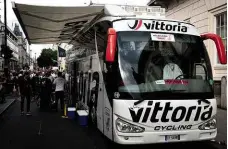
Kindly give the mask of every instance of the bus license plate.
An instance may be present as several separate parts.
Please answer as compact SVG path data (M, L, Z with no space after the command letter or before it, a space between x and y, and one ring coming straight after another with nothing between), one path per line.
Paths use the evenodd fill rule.
M165 138L166 141L173 141L180 140L180 135L166 135Z

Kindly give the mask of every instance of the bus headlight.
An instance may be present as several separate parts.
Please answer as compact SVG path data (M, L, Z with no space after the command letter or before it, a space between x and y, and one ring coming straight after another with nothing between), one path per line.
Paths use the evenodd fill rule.
M206 130L215 129L216 127L216 119L214 118L205 123L199 126L199 129L202 130Z
M131 124L118 118L116 121L116 127L119 132L128 133L140 133L145 131L145 128Z

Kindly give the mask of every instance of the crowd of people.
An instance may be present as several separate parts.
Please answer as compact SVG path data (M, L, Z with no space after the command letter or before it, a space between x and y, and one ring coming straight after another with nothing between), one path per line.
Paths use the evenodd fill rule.
M41 111L45 111L54 110L58 111L58 102L60 99L61 110L63 110L64 105L65 91L67 91L67 83L68 77L67 73L58 71L57 69L56 71L50 70L46 70L32 71L25 67L24 69L17 73L16 72L12 72L10 73L10 77L5 78L3 74L0 78L0 102L4 102L5 101L5 97L7 93L6 90L12 93L20 98L21 104L21 115L31 115L30 105L32 101L36 102ZM24 109L25 102L26 100L26 114L25 111L25 107Z

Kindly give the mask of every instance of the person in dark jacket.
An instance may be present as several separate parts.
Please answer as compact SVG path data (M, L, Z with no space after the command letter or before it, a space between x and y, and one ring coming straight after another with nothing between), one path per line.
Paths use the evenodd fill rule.
M40 103L40 107L41 111L46 111L50 110L50 106L49 106L51 101L52 85L52 83L49 77L49 73L45 73L47 74L41 79L41 87L40 100L41 98Z
M31 81L30 76L28 71L24 72L24 74L19 76L18 83L19 89L19 93L21 97L21 115L24 115L24 103L26 97L27 105L27 114L26 114L27 116L31 115L30 107L31 99L31 94L32 90L31 85Z
M40 83L41 85L41 80L39 76L39 75L38 71L35 76L32 77L32 84L33 96L34 102L35 100L38 106L39 106L40 91L40 86L41 88Z

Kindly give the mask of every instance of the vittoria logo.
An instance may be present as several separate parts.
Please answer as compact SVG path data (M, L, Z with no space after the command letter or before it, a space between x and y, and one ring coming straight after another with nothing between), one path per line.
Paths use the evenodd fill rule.
M143 24L147 30L169 31L178 32L187 32L187 26L181 25L183 24L179 22L176 24L169 24L168 22L162 21L158 21L154 20L150 22L152 23L143 23L143 21L141 20L135 20L133 27L132 25L131 27L128 23L129 28L136 30L138 30Z
M192 125L179 125L177 126L173 125L169 125L167 126L156 126L155 125L154 130L185 130L193 128L192 127Z
M162 103L158 102L153 103L153 101L148 101L147 107L139 107L137 111L132 108L129 108L129 109L133 122L140 122L144 123L148 122L148 121L152 123L163 122L168 122L173 121L171 122L190 121L190 119L193 119L195 121L196 121L200 120L205 121L211 118L213 109L212 105L202 106L201 105L188 107L182 106L175 107L171 106L171 102L167 102L166 101L165 106L161 106L161 104ZM156 116L158 115L159 112L160 117ZM153 106L154 108L152 109ZM144 112L144 116L143 114Z
M138 30L142 25L142 20L135 20L133 27L132 25L131 27L128 23L129 28L136 30Z

